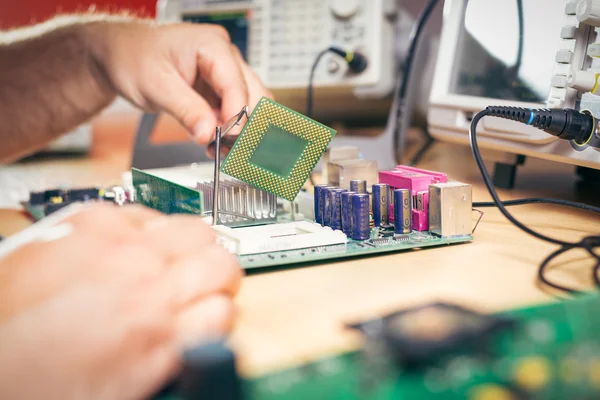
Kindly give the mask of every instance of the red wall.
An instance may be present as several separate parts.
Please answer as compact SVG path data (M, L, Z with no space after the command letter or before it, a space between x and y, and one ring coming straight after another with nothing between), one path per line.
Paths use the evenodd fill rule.
M0 0L0 29L6 29L29 24L45 20L58 13L62 13L82 11L86 11L94 4L99 11L133 10L139 12L143 15L152 17L154 16L156 0Z

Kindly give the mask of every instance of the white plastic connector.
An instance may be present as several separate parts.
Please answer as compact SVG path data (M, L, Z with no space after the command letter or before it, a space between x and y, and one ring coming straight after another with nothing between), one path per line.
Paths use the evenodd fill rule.
M242 255L258 254L278 251L282 251L333 245L342 245L347 243L347 237L343 232L306 221L240 228L232 228L221 225L212 226L218 233L218 242L233 254Z
M582 92L592 92L593 94L597 94L598 81L598 77L595 73L587 71L583 71L573 71L568 75L567 80L568 85L572 88Z
M577 3L576 10L576 18L581 22L596 27L600 27L600 0L581 0Z

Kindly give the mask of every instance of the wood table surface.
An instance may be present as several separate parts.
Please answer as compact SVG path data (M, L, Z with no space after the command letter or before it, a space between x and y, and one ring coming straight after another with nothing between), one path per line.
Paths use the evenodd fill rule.
M542 242L518 230L495 209L487 207L472 243L337 262L246 276L237 301L237 325L230 339L244 372L253 374L291 365L358 346L360 338L343 328L344 324L410 306L438 300L453 302L485 312L492 312L527 305L552 301L557 293L540 286L536 280L537 266L556 246ZM36 159L3 168L15 171L30 170L75 186L120 183L122 172L129 168L132 135L137 121L131 118L97 120L93 147L89 157L62 159ZM529 159L519 170L516 188L510 191L499 191L503 199L527 197L554 197L583 201L599 206L597 190L579 188L573 166ZM600 229L600 218L592 214L546 205L510 207L514 215L533 229L567 240L576 240L584 235L596 234ZM472 184L474 201L488 201L490 197L483 184L468 146L437 142L420 162L419 167L446 172L452 179ZM591 273L592 262L582 251L575 251L554 262L547 276L563 284L582 289L592 288ZM20 231L31 223L21 212L14 210L0 210L0 236ZM166 121L167 128L173 128L173 123Z

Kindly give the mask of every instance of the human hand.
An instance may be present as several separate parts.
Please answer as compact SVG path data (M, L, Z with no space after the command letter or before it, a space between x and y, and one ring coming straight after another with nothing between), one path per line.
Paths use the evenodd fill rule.
M233 318L232 298L240 286L241 271L235 259L216 244L214 232L208 225L191 216L168 217L153 211L135 206L120 208L104 205L95 205L64 219L41 238L18 249L0 260L0 398L123 399L144 398L156 391L177 371L179 356L185 346L220 337L231 329Z
M252 109L262 96L273 97L260 80L243 59L239 50L231 42L227 31L220 26L205 24L175 24L161 25L143 22L120 23L114 22L98 22L88 26L88 35L93 57L104 81L121 95L139 107L152 112L165 111L177 119L193 136L201 144L207 144L214 139L216 125L222 124L247 105Z

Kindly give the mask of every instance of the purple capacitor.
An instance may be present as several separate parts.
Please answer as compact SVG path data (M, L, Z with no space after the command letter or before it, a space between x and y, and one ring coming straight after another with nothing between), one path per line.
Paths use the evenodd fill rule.
M372 205L373 213L374 225L378 227L382 225L387 225L389 221L389 208L390 190L390 186L386 184L373 184L372 187L373 204Z
M353 191L359 193L367 193L367 182L364 180L351 180L350 183L350 191Z
M342 230L341 213L341 196L346 190L339 188L334 189L328 189L329 219L329 226L334 230Z
M341 202L342 200L341 209L341 214L342 230L349 238L352 234L352 228L351 217L352 213L351 200L351 195L358 194L357 192L348 191L341 193Z
M331 188L331 186L326 184L322 184L314 186L314 210L315 222L323 225L324 203L324 198L322 197L322 193L325 188Z
M351 215L352 233L351 238L354 240L366 240L370 238L370 223L369 219L370 215L370 194L362 193L351 195Z
M328 193L330 189L336 188L331 186L321 187L319 194L319 212L321 215L321 225L325 226L329 226L329 220L328 213L329 215L328 200Z

